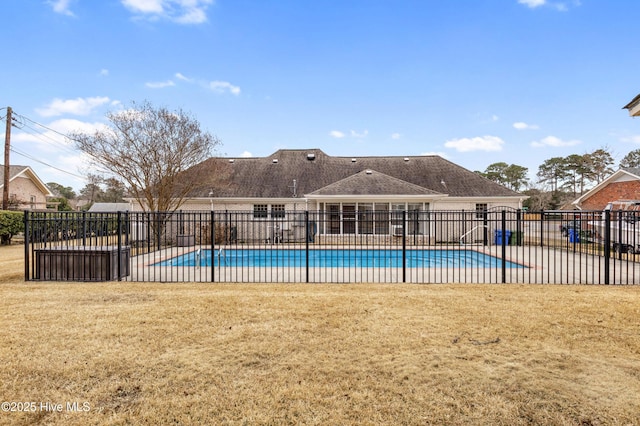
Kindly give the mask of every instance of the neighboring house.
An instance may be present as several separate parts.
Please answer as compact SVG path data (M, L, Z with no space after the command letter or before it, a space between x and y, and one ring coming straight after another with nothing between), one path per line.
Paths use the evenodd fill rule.
M621 168L589 191L571 203L581 210L603 210L609 202L620 200L640 200L640 168Z
M639 93L633 100L623 107L623 109L628 109L629 111L630 116L635 117L636 117L640 116L640 94Z
M44 183L29 166L10 166L9 187L9 208L13 210L29 210L46 209L48 205L47 200L48 197L53 197L54 195ZM0 164L0 193L4 192L4 167Z

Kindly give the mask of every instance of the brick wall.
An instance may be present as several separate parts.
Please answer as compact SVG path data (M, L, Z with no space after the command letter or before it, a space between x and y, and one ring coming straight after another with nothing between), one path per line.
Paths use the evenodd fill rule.
M582 202L581 207L585 210L602 210L607 204L609 202L617 200L640 200L640 181L628 181L624 182L616 182L608 185Z

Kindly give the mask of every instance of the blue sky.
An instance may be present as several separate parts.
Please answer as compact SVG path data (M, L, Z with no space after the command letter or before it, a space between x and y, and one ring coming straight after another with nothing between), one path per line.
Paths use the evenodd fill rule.
M105 113L127 107L133 101L150 101L153 105L188 111L223 142L218 153L225 156L266 156L281 148L318 148L337 156L438 154L470 170L485 170L489 164L501 161L528 167L532 178L544 160L609 147L617 162L629 151L640 148L640 123L621 108L640 92L640 47L636 32L640 3L635 0L345 0L312 1L272 0L4 0L4 24L0 27L5 63L0 69L0 107L12 106L21 126L12 130L11 164L31 165L45 182L54 181L80 190L87 168L81 156L61 135L38 126L35 122L63 134L77 130L90 131L104 123Z

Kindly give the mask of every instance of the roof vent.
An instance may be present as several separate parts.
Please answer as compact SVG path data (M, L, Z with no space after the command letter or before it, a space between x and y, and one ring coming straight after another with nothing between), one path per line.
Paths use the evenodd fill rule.
M235 159L229 159L229 163L234 163L235 161Z
M272 163L276 164L274 163L278 163L278 159L274 159L273 158Z
M372 170L369 169L364 172L369 175L373 174L372 173Z
M311 161L315 160L315 154L313 153L308 153L307 156L307 160Z
M408 157L404 157L404 161L407 162L409 161L409 158Z
M355 163L357 161L356 158L352 158L351 161L353 163Z

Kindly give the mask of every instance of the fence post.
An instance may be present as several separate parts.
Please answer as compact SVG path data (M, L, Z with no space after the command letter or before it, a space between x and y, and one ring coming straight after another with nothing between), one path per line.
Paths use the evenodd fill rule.
M309 214L308 210L305 210L305 263L305 267L306 283L309 283L309 247L310 231Z
M516 212L516 234L514 240L515 241L517 246L521 246L520 245L524 246L524 233L522 230L522 226L523 216L522 211L523 210L519 209Z
M605 262L604 265L604 275L605 284L610 284L610 269L611 247L611 214L610 210L605 210L604 241L604 258Z
M122 246L122 220L121 213L119 210L117 213L117 249L118 247L117 254L117 267L118 281L122 280L121 266Z
M129 211L126 211L125 214L125 224L124 222L125 228L124 227L125 236L125 245L129 246L130 244L130 220Z
M502 237L501 241L502 261L502 284L506 283L506 244L507 240L506 227L506 211L502 209L501 213L501 217Z
M30 269L29 265L30 255L29 257L30 245L30 241L31 237L29 231L29 225L30 227L29 218L29 211L25 210L24 213L24 242L25 246L24 248L25 260L24 265L25 263L25 281L30 281L29 270Z
M483 243L484 247L489 245L488 218L488 213L485 209L482 213L483 223ZM464 212L463 210L463 214L464 216Z
M402 243L402 282L406 284L406 241L407 215L407 211L403 209Z
M211 282L214 283L215 281L215 253L214 255L215 247L215 228L214 213L213 208L210 213L210 229L211 251Z
M83 211L82 214L82 245L85 246L86 246L86 236L87 232L86 227L86 211Z
M162 231L164 231L160 228L164 227L165 220L164 217L164 213L157 212L155 216L156 222L156 248L159 252L161 250L162 238Z
M540 246L543 247L544 247L544 210L543 208L540 212Z
M623 216L622 210L618 210L616 216L615 220L617 221L617 227L618 231L617 236L617 245L618 249L617 251L617 255L618 260L622 260L623 256L622 257L623 252L627 251L626 246L627 245L623 245Z

